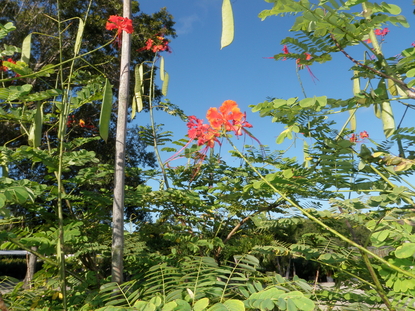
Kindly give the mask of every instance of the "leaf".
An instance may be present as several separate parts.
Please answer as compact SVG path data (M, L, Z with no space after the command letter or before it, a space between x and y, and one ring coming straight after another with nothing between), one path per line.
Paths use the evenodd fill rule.
M21 61L26 62L24 63L29 64L31 51L31 40L32 34L28 34L23 41L21 55Z
M77 34L74 47L74 53L75 57L79 53L82 41L83 34L84 28L84 21L80 18L79 17L79 22Z
M112 104L113 96L111 84L110 84L108 79L106 79L104 88L103 93L103 98L101 108L99 123L99 132L101 137L107 142L108 136L110 122L110 118L112 109Z
M175 310L173 309L177 307L177 303L174 301L170 301L172 302L169 302L165 304L164 305L161 310L164 311L170 311Z
M0 88L0 99L4 100L8 100L7 99L9 96L9 90L6 88Z
M294 176L292 169L287 169L283 171L283 176L288 179Z
M209 304L209 299L205 297L199 300L194 304L193 309L195 311L201 311L205 309Z
M413 68L409 70L406 74L407 77L414 77L415 75L415 68Z
M166 96L167 94L169 79L169 75L166 71L165 74L164 80L162 86L162 92L163 96Z
M304 108L313 106L315 104L316 100L315 98L305 98L301 100L300 99L299 105L300 103L300 106Z
M414 256L415 252L415 243L404 243L404 244L398 247L395 252L395 256L398 258L406 258Z
M8 33L16 29L16 27L12 24L14 23L9 22L4 25L0 24L0 39L1 39L7 36Z
M389 230L381 230L383 231L376 232L372 234L372 239L374 239L380 242L381 242L385 241L388 236L389 236L390 232Z
M243 311L245 310L245 306L243 302L239 300L231 299L230 299L222 303L218 303L214 304L211 308L208 309L208 311Z
M230 0L223 0L222 7L222 28L221 45L221 49L231 44L234 38L234 22L232 6Z
M34 118L34 122L33 122L29 131L29 135L28 142L29 140L29 145L33 147L37 147L40 145L41 141L42 134L43 118L43 113L42 104L37 104L37 107L36 112Z

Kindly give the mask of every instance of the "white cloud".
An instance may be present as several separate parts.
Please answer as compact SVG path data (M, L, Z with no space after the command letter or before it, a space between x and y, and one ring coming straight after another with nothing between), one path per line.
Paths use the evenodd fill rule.
M200 21L199 17L195 14L193 14L191 15L179 18L177 25L178 23L178 25L176 29L177 34L180 35L187 34L192 32L194 23L198 22Z

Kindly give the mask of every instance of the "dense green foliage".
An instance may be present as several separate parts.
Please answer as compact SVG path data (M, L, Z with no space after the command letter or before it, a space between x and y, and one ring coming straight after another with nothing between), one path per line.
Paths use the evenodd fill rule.
M47 0L42 8L33 2L23 12L17 9L24 2L8 0L0 20L0 39L4 45L0 50L0 114L1 154L0 203L1 249L26 249L44 264L33 277L19 283L2 298L10 310L82 310L314 310L341 306L348 310L414 310L415 297L414 187L406 180L414 174L415 129L396 126L391 103L407 105L415 98L415 47L406 48L399 59L384 54L378 40L387 25L409 26L397 5L364 1L320 1L317 5L305 0L268 0L274 7L259 13L261 19L295 13L294 35L283 40L285 52L275 55L275 59L295 59L300 67L331 61L333 53L341 53L351 61L353 97L342 99L315 97L273 98L253 106L252 111L286 126L277 139L278 144L290 139L304 140L304 160L300 161L264 146L245 146L242 153L234 144L231 135L224 130L220 134L233 148L230 154L240 165L229 165L205 145L189 144L187 138L171 144L171 133L155 123L152 112L157 106L186 120L185 113L170 103L159 103L167 88L168 78L160 51L142 50L132 68L133 113L149 111L150 125L138 127L128 139L125 203L126 221L124 259L125 283L110 282L112 188L114 164L113 136L106 141L103 116L117 118L112 111L112 86L118 87L118 78L109 72L119 71L117 39L105 32L102 18L96 15L97 2L82 3L68 0L61 9ZM150 16L139 12L138 2L134 2L135 51L145 46L148 39L161 34L174 37L172 17L164 10ZM356 116L366 107L373 107L375 115L382 120L385 142L372 141L366 132L356 133ZM231 43L233 36L233 15L230 1L224 0L222 47ZM346 49L361 44L372 57L355 60ZM161 159L159 146L175 159L179 153L187 160L186 166ZM104 1L105 14L113 15L122 10L118 1ZM158 64L164 84L159 91L153 83ZM350 115L344 124L337 124L330 116L341 113ZM321 287L318 282L335 279L335 287ZM1 279L0 288L11 287L12 278ZM34 24L45 32L28 35ZM159 188L150 185L149 180L159 180ZM54 19L41 18L42 9ZM55 36L56 41L44 39L43 35ZM154 154L145 151L148 146L154 147Z

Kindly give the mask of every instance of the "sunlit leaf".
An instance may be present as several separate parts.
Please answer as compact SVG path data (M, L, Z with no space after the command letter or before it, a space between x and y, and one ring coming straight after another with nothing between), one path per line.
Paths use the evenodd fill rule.
M404 244L400 246L396 249L395 254L397 258L406 258L411 257L415 255L415 243L404 243Z

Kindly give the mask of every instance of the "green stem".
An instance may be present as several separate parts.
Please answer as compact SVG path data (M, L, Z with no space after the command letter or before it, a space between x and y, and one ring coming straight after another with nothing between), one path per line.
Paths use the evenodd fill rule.
M376 291L379 295L384 303L390 311L396 311L396 310L391 304L376 274L371 264L367 254L361 251L361 255L366 266L371 276L371 277L375 284L375 289Z
M247 164L251 167L260 178L263 181L276 193L282 197L282 198L300 211L304 215L322 227L335 235L347 243L365 253L373 257L383 264L384 264L391 269L402 274L415 279L415 275L396 266L365 248L353 241L349 239L337 231L333 229L324 223L314 216L309 212L301 207L291 199L287 196L281 192L273 185L258 171L256 167L252 165L249 161L236 147L232 142L229 137L225 136L231 145L241 158L243 158Z
M59 262L60 272L60 276L61 290L63 298L63 310L66 311L67 309L66 281L65 266L64 243L64 228L63 221L62 198L62 192L59 190L62 189L62 171L63 167L64 139L64 135L66 123L66 116L67 104L66 102L67 96L65 92L62 99L62 104L64 107L60 113L59 140L59 150L57 180L58 185L57 198L58 220L58 235L59 235L57 243L57 257ZM60 17L60 4L59 0L57 0L58 23L59 39L59 55L60 67L58 79L61 78L61 85L63 88L63 71L62 62L63 58L62 53L62 41Z

